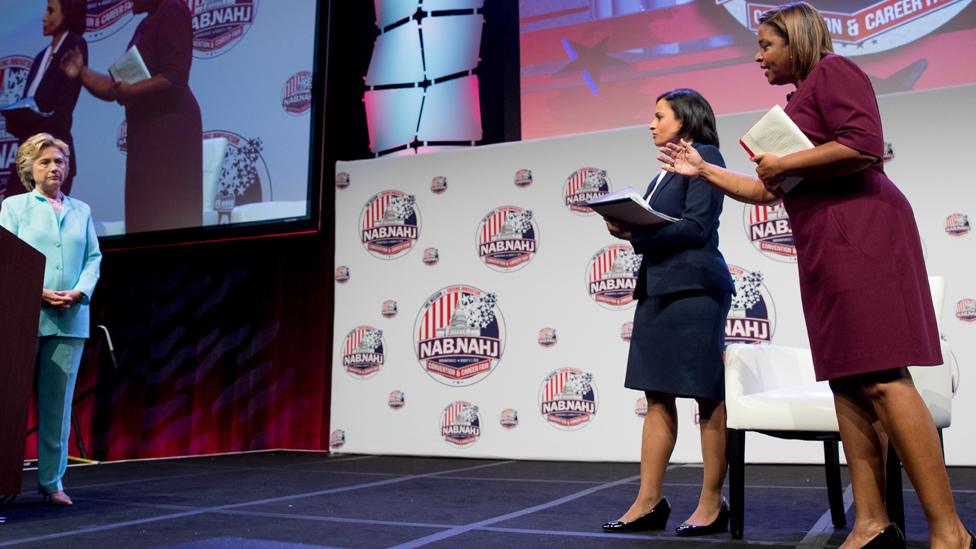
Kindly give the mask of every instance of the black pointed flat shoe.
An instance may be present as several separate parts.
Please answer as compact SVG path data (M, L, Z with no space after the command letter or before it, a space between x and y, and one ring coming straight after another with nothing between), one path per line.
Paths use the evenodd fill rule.
M718 515L714 521L707 525L694 525L683 523L675 529L676 535L680 537L688 537L709 535L728 531L728 527L730 514L729 505L723 497Z
M652 530L660 530L665 528L671 511L671 507L667 499L663 497L649 512L634 520L629 522L624 522L617 520L610 521L602 525L602 529L607 532L614 533L625 533Z
M906 547L906 542L903 533L896 523L891 523L867 543L861 549L902 549Z

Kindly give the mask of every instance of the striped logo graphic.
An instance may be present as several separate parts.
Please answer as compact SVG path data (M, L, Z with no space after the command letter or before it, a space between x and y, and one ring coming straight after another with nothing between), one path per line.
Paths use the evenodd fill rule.
M430 376L439 382L451 386L467 386L481 381L495 369L503 354L505 338L505 326L495 295L467 285L453 285L439 290L429 297L420 309L415 323L416 345L415 350L419 363Z
M419 237L420 227L420 214L415 202L415 197L396 190L385 190L373 196L365 205L360 217L361 242L374 257L382 259L395 259L404 255L410 251Z
M517 427L519 423L518 413L517 410L510 408L506 408L500 414L499 423L501 427L511 430Z
M592 374L574 368L568 367L553 371L544 380L539 391L540 412L549 424L562 430L576 430L585 426L594 418L597 411L597 394Z
M333 431L330 435L329 442L329 446L331 450L336 450L342 447L346 442L346 435L345 431L341 429L338 429Z
M313 74L309 71L299 71L287 79L283 88L281 101L282 107L287 114L298 116L310 111L312 100L312 88Z
M634 253L633 248L628 244L614 244L603 248L596 252L589 261L586 269L585 280L588 294L595 302L609 309L618 310L630 307L633 303L633 293L636 287L641 261L641 255Z
M736 293L733 297L726 324L726 344L739 343L767 343L771 341L775 326L775 309L770 295L764 283L764 278L761 272L751 272L730 264L729 270L735 284Z
M620 336L623 341L630 341L631 339L634 325L632 321L626 321L621 327Z
M350 173L345 172L340 172L335 175L335 184L336 188L340 189L344 189L349 187L351 183Z
M5 106L16 102L20 100L27 86L27 79L33 60L29 57L17 55L0 58L0 106ZM13 183L13 176L16 170L16 158L20 140L6 131L6 118L0 115L0 201L9 183L19 185L19 183Z
M751 242L765 256L776 260L795 264L797 254L789 217L781 202L770 205L746 205L744 218L745 230Z
M976 300L967 298L957 302L955 309L957 319L961 321L969 323L976 322Z
M635 412L636 416L642 418L646 417L648 410L648 404L646 396L642 396L637 399L635 406Z
M967 235L971 230L971 225L967 215L960 213L953 213L948 216L945 222L945 231L949 236L959 237Z
M353 329L345 338L342 349L342 361L344 369L355 378L364 379L371 377L377 373L385 362L383 334L381 330L367 325L362 325Z
M477 233L478 254L484 264L498 272L511 272L521 269L533 259L537 250L539 230L531 210L525 210L516 206L506 205L494 209L482 218Z
M611 188L609 179L606 170L590 167L585 167L577 170L566 179L563 190L563 198L564 204L570 211L582 215L593 215L592 209L585 204L586 201L609 194Z
M440 429L442 438L450 445L461 448L465 448L477 441L480 436L480 417L478 407L468 402L459 400L451 403L442 411Z
M402 408L405 404L405 396L403 392L399 390L394 390L389 393L388 399L388 406L392 409L396 410Z

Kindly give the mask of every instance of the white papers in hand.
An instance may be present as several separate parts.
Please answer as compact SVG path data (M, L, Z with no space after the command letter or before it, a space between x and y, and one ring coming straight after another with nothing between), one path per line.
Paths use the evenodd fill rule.
M632 186L622 189L586 202L588 206L605 218L624 222L633 226L651 226L678 221L678 219L654 210Z
M134 84L141 81L149 79L151 76L136 46L133 45L109 68L109 72L116 81L124 81L130 84Z
M779 106L775 105L740 139L740 143L752 157L762 154L774 154L778 156L783 156L804 150L815 148L813 144L799 128ZM793 176L784 178L779 187L789 193L803 178Z

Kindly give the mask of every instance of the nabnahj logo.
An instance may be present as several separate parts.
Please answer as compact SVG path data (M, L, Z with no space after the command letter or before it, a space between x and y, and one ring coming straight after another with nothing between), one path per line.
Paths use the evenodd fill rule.
M571 211L581 215L589 215L593 213L592 209L585 204L586 201L610 194L610 182L606 170L590 167L585 167L576 171L567 178L563 190L564 205Z
M404 255L410 251L419 237L420 227L420 214L415 202L415 197L396 190L385 190L373 196L365 205L360 217L361 240L367 250L375 257L382 259L395 259Z
M614 244L603 248L594 254L588 263L586 270L585 279L588 295L596 302L608 308L617 310L629 307L633 302L633 293L636 287L641 261L641 255L635 254L630 244Z
M726 324L726 343L770 343L775 326L775 309L771 298L764 284L764 278L761 272L751 272L733 265L729 265L729 270L735 285L736 295L732 297L732 301Z
M570 367L552 371L544 380L539 392L540 412L549 424L563 430L574 430L582 428L594 418L597 411L597 394L592 374Z
M193 9L192 20L194 56L202 59L210 58L223 54L235 46L244 36L255 22L258 0L193 0Z
M112 35L127 24L133 17L132 8L133 0L86 0L86 31L84 35L85 40L89 42L97 42Z
M459 400L451 403L442 411L440 431L442 438L453 446L461 448L467 447L477 441L480 436L480 421L479 408L471 403Z
M27 79L32 62L31 58L19 55L0 58L0 106L10 105L20 100L27 85ZM16 168L16 157L19 146L19 140L6 131L6 119L0 115L0 197L2 197L8 184L11 184Z
M454 285L439 290L429 297L420 309L415 326L416 346L415 350L419 363L428 374L440 383L451 386L466 386L476 383L489 375L497 365L503 353L505 338L505 325L497 305L497 299L494 293L485 292L472 286Z
M361 325L349 332L344 341L342 359L344 369L355 378L364 379L371 377L378 372L385 362L383 335L381 330L367 325Z
M823 9L819 10L825 21L837 53L847 56L853 56L878 53L918 40L954 18L969 4L970 0L926 1L882 0L847 0L843 2L831 2L835 10ZM716 0L736 19L750 31L757 32L760 15L769 9L784 3L776 1L768 2L754 2L750 0Z
M762 254L773 259L795 263L797 254L789 217L781 202L770 205L745 205L745 228L751 242Z
M478 254L484 264L497 271L510 272L520 269L531 261L537 250L539 231L531 210L525 210L516 206L501 206L493 210L483 217L479 225L477 236Z

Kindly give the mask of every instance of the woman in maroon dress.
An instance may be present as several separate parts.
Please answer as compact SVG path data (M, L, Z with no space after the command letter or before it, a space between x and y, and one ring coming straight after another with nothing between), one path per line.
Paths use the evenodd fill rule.
M754 156L758 178L740 174L704 162L693 147L683 143L662 148L665 169L690 176L699 176L740 201L763 204L782 200L790 218L797 250L801 295L817 379L830 381L856 505L855 525L842 547L903 547L905 542L897 525L890 524L884 504L884 449L891 440L917 492L928 522L932 547L973 547L974 540L958 518L933 421L906 368L910 365L935 365L943 362L918 231L910 205L885 174L882 164L883 141L879 110L870 80L851 60L833 54L830 34L819 12L802 1L772 9L762 16L758 34L759 48L756 58L771 85L793 84L798 89L789 97L786 112L816 146L812 149L780 157L770 154ZM786 195L779 188L779 182L787 175L805 178Z
M197 226L202 222L202 127L200 109L188 85L192 56L192 31L191 14L184 0L133 0L133 13L149 13L139 24L129 45L137 47L151 75L149 79L131 85L85 67L79 55L66 56L60 65L67 75L80 78L83 85L97 98L121 103L126 108L127 146L125 200L125 226L128 233Z

